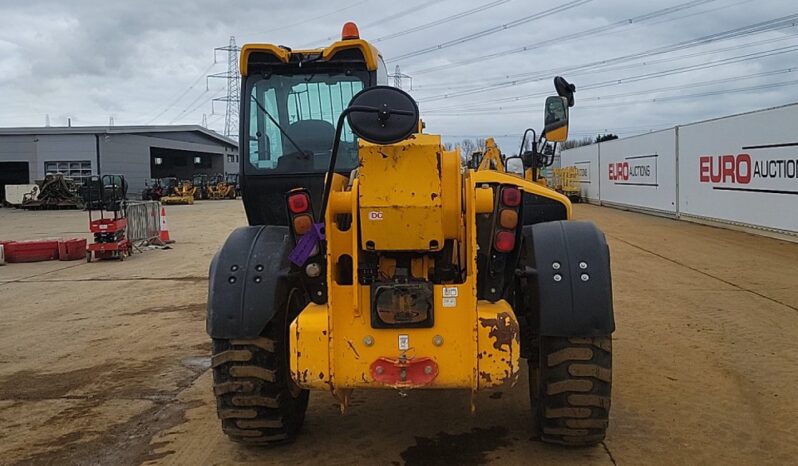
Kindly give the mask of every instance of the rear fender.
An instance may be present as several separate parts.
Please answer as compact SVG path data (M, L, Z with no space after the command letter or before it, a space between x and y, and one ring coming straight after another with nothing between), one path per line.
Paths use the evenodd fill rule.
M211 262L209 274L209 290L207 308L206 330L211 337L225 339L258 337L265 326L284 305L289 283L288 272L290 268L288 258L291 246L287 227L270 225L241 227L233 231Z
M612 296L609 249L604 235L593 223L578 221L553 221L524 227L524 246L526 250L526 269L532 294L538 298L531 301L538 306L539 322L538 334L546 336L565 336L584 337L609 335L615 330Z

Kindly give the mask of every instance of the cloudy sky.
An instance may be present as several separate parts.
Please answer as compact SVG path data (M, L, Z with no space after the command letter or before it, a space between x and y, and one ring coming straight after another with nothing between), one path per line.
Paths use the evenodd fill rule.
M798 71L794 69L798 55L798 5L792 0L559 0L549 1L517 0L294 0L290 1L126 0L0 0L0 126L43 126L48 114L51 124L106 125L113 116L115 124L200 124L205 113L210 129L224 130L223 105L210 99L224 95L224 80L206 80L204 75L226 72L226 54L219 53L215 64L213 48L226 45L232 34L239 45L248 42L271 42L297 47L330 43L346 20L357 21L363 38L374 40L392 71L397 64L412 80L412 93L419 102L429 132L442 133L448 140L495 135L510 153L524 128L542 126L542 101L552 90L551 77L560 73L577 85L576 106L572 111L572 138L607 132L630 135L679 124L798 101Z

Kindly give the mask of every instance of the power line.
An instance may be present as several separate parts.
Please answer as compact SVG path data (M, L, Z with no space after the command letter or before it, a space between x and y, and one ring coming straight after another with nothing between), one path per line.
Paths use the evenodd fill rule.
M659 47L636 53L593 62L576 66L568 66L550 70L519 74L514 76L508 76L505 80L451 93L432 96L419 100L419 102L429 102L482 93L535 81L549 77L554 74L589 69L601 69L609 64L620 63L685 49L718 41L731 39L773 30L791 27L795 27L798 14L782 17L689 40L666 46Z
M497 0L490 3L486 4L467 10L436 20L404 30L382 36L370 41L373 43L377 43L389 40L444 24L484 11L509 2L511 0Z
M312 17L302 20L265 31L257 30L259 31L248 31L243 34L248 34L256 32L260 34L269 34L274 32L291 28L303 24L334 15L341 12L354 8L363 4L368 3L368 0L360 0L344 7L340 8Z
M534 78L526 82L547 78L554 74L562 73L589 72L628 68L628 67L616 68L609 67L616 63L623 63L635 60L695 47L711 43L795 26L795 19L798 19L798 14L787 17L779 18L765 22L721 32L678 43L628 55L611 58L574 66L563 67L529 73L525 73L513 75L507 75L499 79L509 80L514 85L525 81L516 81L521 78ZM474 89L480 89L485 83L479 85L475 83L470 85ZM425 88L422 84L419 89Z
M500 32L565 11L591 2L593 0L571 0L565 4L506 23L495 26L432 46L416 50L398 56L389 61L395 62L437 51L477 39Z
M609 71L618 71L638 68L642 66L649 66L657 64L666 63L708 55L713 55L718 53L769 44L795 39L796 34L790 34L782 37L778 37L740 44L736 44L731 46L687 54L674 57L662 58L655 60L650 60L622 65L597 67L592 69L581 69L567 70L569 76L579 76L596 73L605 73ZM474 87L474 83L470 83L463 86L463 88ZM421 92L431 87L418 86ZM550 70L551 73L556 73L562 70ZM496 102L496 99L492 99L491 102ZM551 77L548 74L545 78Z
M516 48L482 55L440 65L421 69L414 74L423 74L443 70L449 70L456 67L474 63L482 63L497 58L530 51L571 40L583 38L621 28L687 9L713 2L716 0L694 0L671 7L665 8L634 17L621 20L610 24L589 29L582 31L548 39Z
M215 62L206 67L202 72L191 84L166 106L155 116L146 123L147 125L151 124L171 109L197 85L200 81L215 64Z
M689 94L679 94L668 96L664 96L648 99L644 99L614 103L589 105L585 106L580 105L579 110L605 109L613 107L643 104L657 103L685 99L709 97L728 94L779 88L784 87L798 85L798 80L785 81L735 88L718 90ZM535 111L528 108L524 109L480 112L474 111L473 112L465 111L455 114L439 114L438 116L444 115L451 116L459 116L464 114L475 115L492 115L499 114L503 115L522 114L528 114Z
M193 106L195 104L206 95L210 90L206 89L194 99L179 113L173 118L169 122L170 125L186 114L190 113L190 110Z
M762 45L768 45L777 42L795 39L795 35L775 38L711 50L644 62L617 66L609 68L601 69L600 72L614 71L629 69L636 69L645 66L683 60L690 58L702 57L732 50L737 51L741 49ZM551 91L546 91L530 94L520 95L502 98L493 98L488 101L476 102L471 102L472 106L505 102L511 102L523 100L530 98L548 95ZM463 105L453 105L429 109L425 111L433 111L453 109L462 110ZM584 71L570 72L569 76L589 74L597 72L592 70L586 70ZM579 89L583 91L593 88L594 85L580 85ZM608 82L613 84L617 84L617 78ZM769 49L759 53L766 53L775 49Z
M416 13L423 9L442 3L440 0L425 0L420 3L416 4L411 7L389 15L366 24L359 26L364 30L406 16ZM337 36L328 36L328 37L303 44L302 47L311 46L320 43L328 43L337 39Z

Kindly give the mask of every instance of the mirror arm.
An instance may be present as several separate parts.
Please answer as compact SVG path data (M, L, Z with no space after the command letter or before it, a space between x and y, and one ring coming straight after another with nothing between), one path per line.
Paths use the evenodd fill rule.
M521 145L521 146L518 153L519 155L523 153L528 132L532 132L532 137L533 145L536 138L537 140L537 134L533 128L529 128L524 131L522 138ZM534 146L533 148L533 152L535 150Z
M336 131L332 148L330 161L328 166L322 198L320 214L323 219L326 214L326 210L329 199L334 171L340 144L340 140L343 129L343 124L347 116L351 113L355 112L380 113L378 108L366 106L349 106L343 110L339 116L336 126ZM412 115L415 113L401 110L395 110L388 113L388 118L391 114L402 115Z
M336 131L330 159L325 179L325 183L322 196L322 200L320 213L321 217L322 224L326 215L326 209L329 198L336 161L339 148L341 135L343 130L343 124L346 118L354 109L354 107L348 107L340 113L336 126Z

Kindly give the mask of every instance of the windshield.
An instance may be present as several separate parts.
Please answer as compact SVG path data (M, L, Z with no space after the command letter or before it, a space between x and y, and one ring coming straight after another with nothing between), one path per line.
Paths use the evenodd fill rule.
M328 167L338 117L354 95L364 88L364 78L354 74L332 73L315 73L310 75L285 75L273 74L257 81L250 88L249 96L248 159L251 166L257 169L280 173L324 172ZM336 170L352 170L357 164L357 140L346 123L341 138Z

